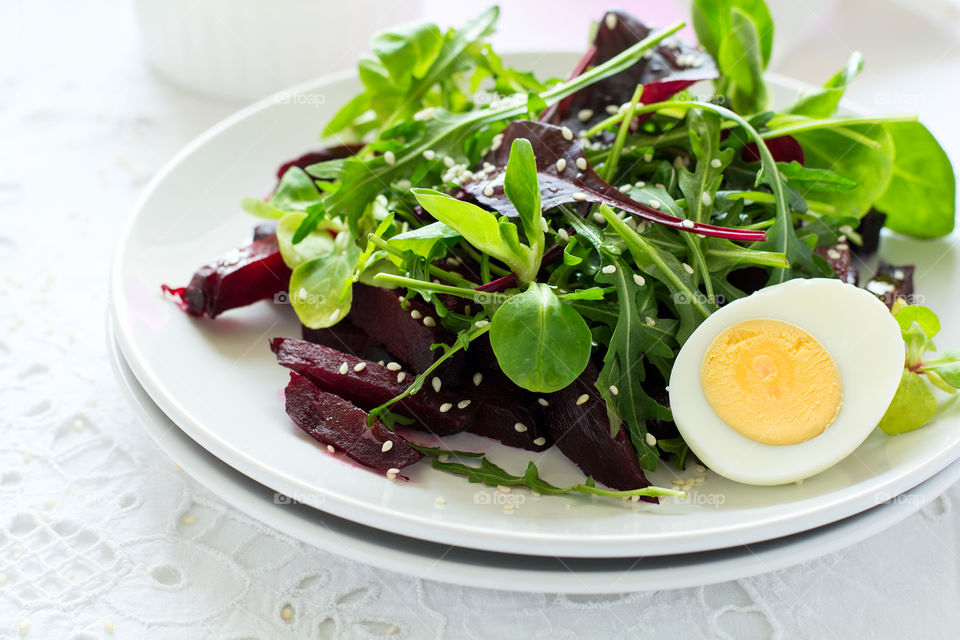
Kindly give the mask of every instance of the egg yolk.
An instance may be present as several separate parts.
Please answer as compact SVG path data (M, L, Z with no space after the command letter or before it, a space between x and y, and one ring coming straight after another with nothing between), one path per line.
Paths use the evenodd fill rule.
M701 384L710 406L726 424L747 438L767 445L789 445L802 443L822 433L836 418L841 405L842 389L839 371L832 357L816 339L804 330L789 323L768 319L754 319L741 322L726 329L710 344L701 367Z

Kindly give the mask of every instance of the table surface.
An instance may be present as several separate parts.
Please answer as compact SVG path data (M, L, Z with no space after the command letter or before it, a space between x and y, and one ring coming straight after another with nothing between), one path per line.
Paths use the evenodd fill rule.
M456 637L604 638L629 634L649 638L771 637L775 638L954 637L960 620L960 519L954 511L960 491L957 487L900 525L852 548L791 569L734 582L677 591L585 597L519 594L457 587L377 570L304 545L243 516L176 469L147 436L119 391L106 357L105 316L109 262L121 226L146 180L183 144L236 108L185 94L153 75L142 61L129 4L120 0L94 0L84 3L48 0L3 3L0 7L0 435L0 638L85 638ZM877 111L918 111L955 158L960 158L960 128L955 124L960 50L955 22L936 26L893 5L854 0L819 18L802 45L781 54L774 69L809 81L820 82L841 66L854 45L864 51L869 65L850 95ZM522 30L508 29L504 48L523 49Z

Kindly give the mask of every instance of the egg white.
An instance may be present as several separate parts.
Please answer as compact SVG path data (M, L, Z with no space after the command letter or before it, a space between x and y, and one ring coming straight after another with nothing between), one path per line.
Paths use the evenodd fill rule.
M762 290L722 307L703 322L682 347L672 369L669 385L670 406L679 431L695 455L713 471L731 480L754 485L776 485L799 481L821 472L850 455L875 428L896 392L904 364L904 347L899 326L885 305L871 293L835 279L795 279ZM781 446L762 444L749 439L730 427L714 412L704 393L701 382L701 368L706 352L716 337L726 329L742 321L762 318L787 322L802 328L820 342L836 363L842 383L842 403L836 419L823 433L803 443Z

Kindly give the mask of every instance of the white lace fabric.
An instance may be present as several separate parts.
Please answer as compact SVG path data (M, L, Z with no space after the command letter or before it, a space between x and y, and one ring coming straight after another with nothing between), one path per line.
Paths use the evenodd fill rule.
M106 357L105 315L109 260L118 232L144 182L176 149L233 109L183 95L150 74L141 63L126 1L97 0L89 2L8 2L0 6L0 292L0 639L189 638L236 640L251 638L646 638L948 638L960 627L960 531L953 505L960 493L957 488L903 523L855 547L797 567L731 583L672 591L604 596L558 596L463 588L375 569L302 544L239 513L182 473L151 441L118 389Z

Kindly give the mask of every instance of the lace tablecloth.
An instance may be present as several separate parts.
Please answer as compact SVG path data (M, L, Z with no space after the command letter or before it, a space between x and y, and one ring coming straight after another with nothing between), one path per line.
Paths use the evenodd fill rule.
M127 4L116 0L82 3L6 2L0 11L0 398L0 638L227 638L320 637L591 638L595 637L696 638L955 637L960 624L958 487L898 526L855 547L794 568L736 582L676 591L584 597L520 594L455 587L374 569L301 544L238 513L177 469L150 440L121 395L106 358L105 315L109 258L121 225L145 181L178 147L233 109L182 94L151 75L141 64ZM922 104L956 153L960 131L949 128L951 113ZM936 63L956 71L957 52L944 46ZM938 77L927 67L908 71Z

